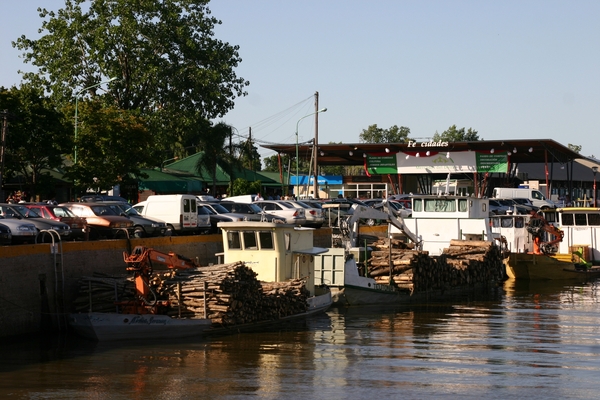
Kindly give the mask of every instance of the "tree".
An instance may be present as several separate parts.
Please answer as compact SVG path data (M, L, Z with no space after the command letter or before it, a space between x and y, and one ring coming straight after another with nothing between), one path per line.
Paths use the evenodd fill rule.
M407 127L394 125L388 129L382 129L375 124L369 126L367 129L363 129L359 137L360 142L367 143L403 143L408 141L408 136L411 130Z
M118 184L123 184L130 174L137 176L141 175L139 166L151 163L152 153L148 150L151 146L150 135L144 121L131 112L103 106L99 100L79 103L78 136L76 144L78 150L77 163L68 168L67 176L75 181L79 193L91 188L109 189Z
M436 131L433 137L433 141L459 142L474 141L479 141L478 132L470 128L466 132L464 127L459 129L457 129L456 125L452 125L445 131L440 134Z
M239 152L239 159L241 166L250 170L255 171L261 171L262 165L261 161L261 157L259 153L257 148L249 138L246 142L237 145L237 149Z
M237 160L229 151L228 139L231 135L231 127L223 122L219 122L203 135L199 146L202 150L196 166L197 171L201 176L205 170L209 175L212 182L212 193L216 193L216 174L218 166L231 176L235 169L242 167Z
M42 92L28 85L23 85L19 88L14 87L10 89L0 88L0 109L7 109L11 118L6 140L6 162L5 169L8 173L4 175L22 174L33 198L37 193L40 185L48 185L49 175L41 172L45 169L52 169L60 167L64 161L61 155L71 149L73 137L70 125L64 121L62 115Z
M223 116L234 107L234 98L246 95L245 88L250 83L235 75L234 68L240 64L239 47L214 39L214 27L222 22L211 16L207 0L141 0L133 2L129 0L65 0L65 7L57 12L38 9L43 20L40 31L44 34L39 40L31 40L22 35L12 45L22 51L24 60L39 68L39 72L23 73L25 79L43 88L62 104L70 103L81 88L89 87L112 77L119 78L108 86L104 102L125 110L133 110L146 119L154 144L148 148L157 154L155 163L160 163L160 154L196 143L200 121Z
M577 153L580 153L582 149L582 146L580 145L576 145L568 143L568 148Z

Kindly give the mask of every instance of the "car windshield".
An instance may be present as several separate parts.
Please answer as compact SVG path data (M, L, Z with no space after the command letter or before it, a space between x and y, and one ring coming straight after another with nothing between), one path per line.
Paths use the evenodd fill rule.
M116 215L120 215L120 213L119 212L115 212L111 207L102 205L102 206L98 205L96 206L92 206L91 209L94 214L98 216L107 215L112 215L112 216Z
M22 218L23 216L17 211L11 207L5 206L0 206L0 215L4 217L5 218Z
M516 204L510 200L504 199L502 200L498 200L498 201L501 205L506 206L512 207L512 206Z
M141 216L141 214L129 204L119 204L118 207L129 216Z
M229 213L230 211L228 210L220 204L211 204L212 209L217 213Z
M29 209L27 207L20 205L14 205L13 208L22 216L29 218L41 218L41 217L35 210Z
M70 217L72 218L77 217L73 213L72 211L65 207L58 206L56 207L52 207L52 211L55 216L60 218L63 217Z
M258 205L254 204L248 204L249 208L254 212L257 213L261 213L262 211L262 210Z
M207 207L206 207L199 205L197 209L198 214L201 215L208 215L215 214L214 212Z

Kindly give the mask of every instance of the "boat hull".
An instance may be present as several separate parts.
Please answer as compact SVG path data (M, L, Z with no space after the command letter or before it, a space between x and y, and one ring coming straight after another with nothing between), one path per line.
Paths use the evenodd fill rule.
M593 278L600 276L600 267L581 268L576 268L576 264L572 260L572 256L568 254L544 255L529 253L512 253L504 260L507 276L514 279L543 280L560 280L579 279L588 277Z
M69 324L76 333L87 338L98 341L168 339L198 336L211 327L212 323L209 319L177 319L162 315L117 314L92 312L92 313L71 314L69 318Z

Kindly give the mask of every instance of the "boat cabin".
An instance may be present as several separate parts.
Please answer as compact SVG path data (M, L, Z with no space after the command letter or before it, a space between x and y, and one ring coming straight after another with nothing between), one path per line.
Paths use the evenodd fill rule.
M292 225L266 222L239 221L237 222L222 222L218 224L222 231L224 254L224 263L230 263L241 261L245 262L247 266L256 272L259 280L267 282L281 282L291 279L301 279L306 278L306 288L315 296L314 279L314 256L326 252L326 248L313 247L313 228L298 228Z
M563 253L567 254L582 249L587 256L587 261L592 262L596 262L600 260L599 240L600 230L600 208L590 207L569 207L565 208L558 208L550 210L544 210L543 214L546 221L554 225L564 231L564 236L563 240L559 245L559 253Z
M492 234L489 224L489 200L485 198L480 198L465 196L412 195L412 216L403 220L409 230L420 239L423 245L423 250L429 251L430 255L440 255L453 239L462 240L481 240L492 241Z

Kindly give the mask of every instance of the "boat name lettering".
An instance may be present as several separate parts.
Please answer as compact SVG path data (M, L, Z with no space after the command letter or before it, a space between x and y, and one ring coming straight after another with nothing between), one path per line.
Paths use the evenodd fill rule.
M393 292L395 291L393 287L389 285L381 284L376 284L378 283L374 284L374 289L384 291L388 291Z
M155 325L166 325L167 323L167 319L159 318L153 316L148 318L147 318L143 316L137 316L133 318L132 318L130 322L129 323L130 325L134 324Z

